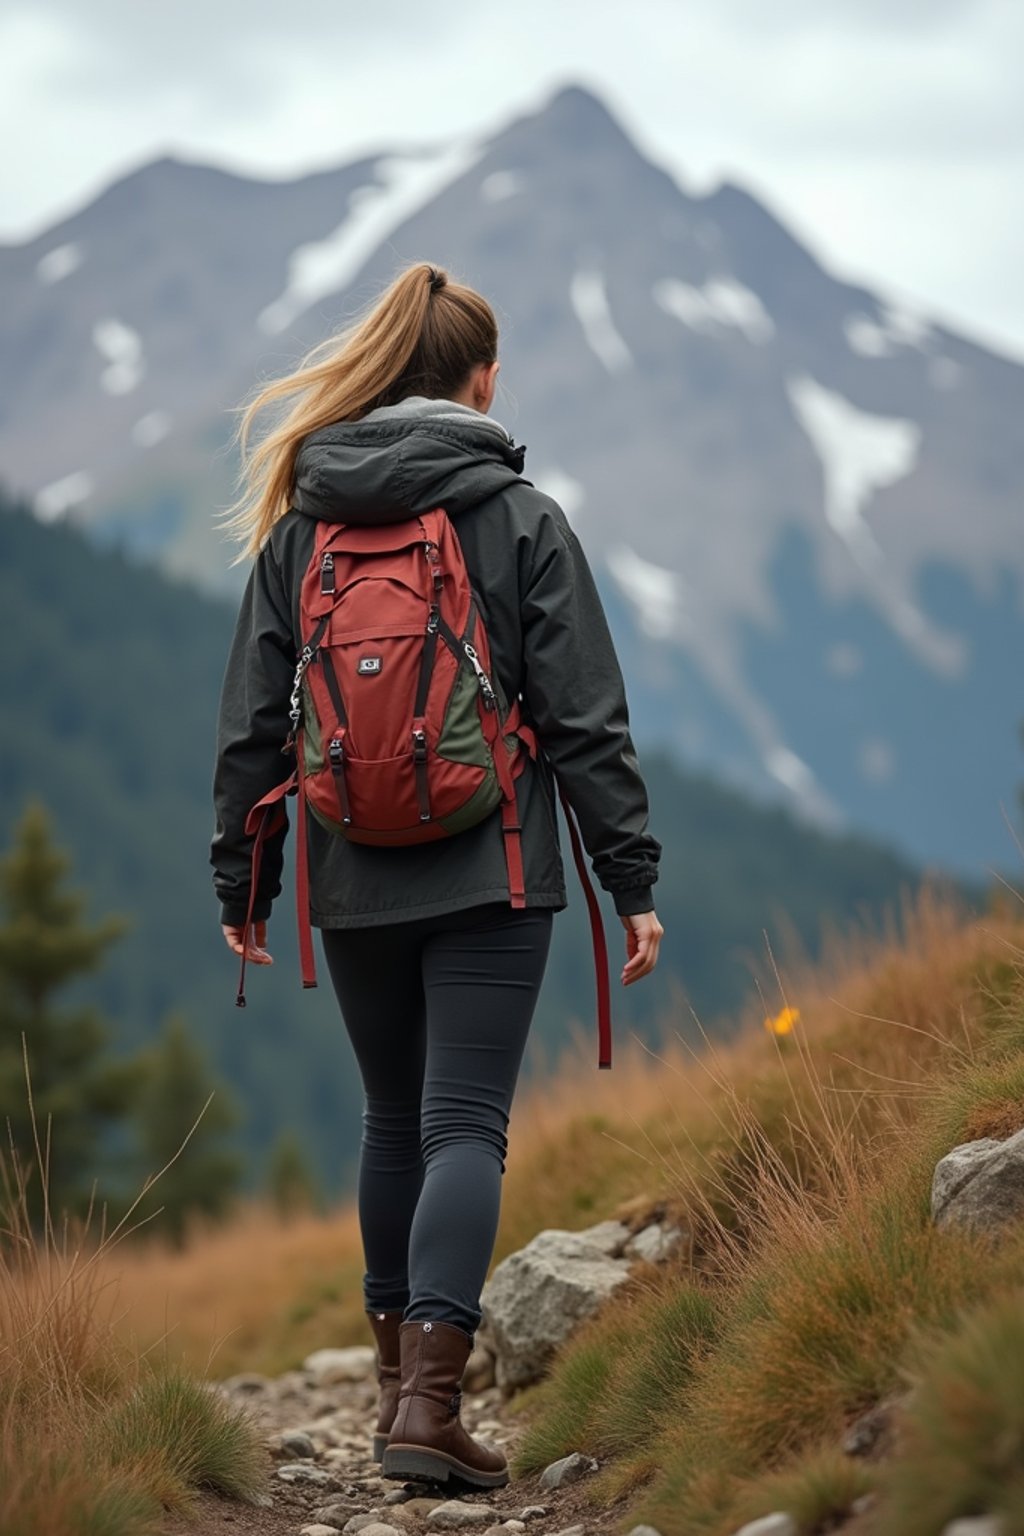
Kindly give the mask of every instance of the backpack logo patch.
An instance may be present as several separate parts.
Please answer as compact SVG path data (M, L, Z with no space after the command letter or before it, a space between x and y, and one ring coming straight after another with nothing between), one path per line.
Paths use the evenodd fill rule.
M378 656L364 656L359 659L357 667L357 675L368 676L378 675L382 670L382 657Z

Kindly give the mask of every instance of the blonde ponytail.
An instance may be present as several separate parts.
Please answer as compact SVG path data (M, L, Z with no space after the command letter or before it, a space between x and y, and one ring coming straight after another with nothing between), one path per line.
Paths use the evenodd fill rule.
M289 508L296 459L301 441L307 434L334 422L359 419L371 410L414 394L448 398L464 384L473 366L496 360L498 328L490 304L471 288L451 281L444 269L418 262L401 273L363 318L352 329L327 339L311 351L294 372L262 388L241 410L237 436L242 462L238 480L239 496L224 515L226 527L243 545L239 558L257 554L274 525ZM250 439L256 419L269 407L297 395L288 413L250 450Z

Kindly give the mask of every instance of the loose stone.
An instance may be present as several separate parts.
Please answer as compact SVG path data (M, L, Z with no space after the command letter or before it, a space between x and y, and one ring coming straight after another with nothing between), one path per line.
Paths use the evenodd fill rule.
M443 1529L460 1529L491 1524L493 1517L493 1509L481 1504L469 1504L456 1500L440 1504L427 1515L427 1526Z
M784 1512L776 1512L744 1525L734 1536L798 1536L798 1527L792 1516Z
M597 1470L598 1465L597 1461L578 1452L574 1453L549 1465L540 1476L539 1486L546 1490L553 1490L573 1483L590 1473Z
M305 1462L284 1463L277 1470L277 1478L283 1482L290 1483L303 1483L321 1486L329 1485L336 1482L332 1474L320 1468L312 1466Z
M310 1436L304 1432L297 1431L282 1435L278 1441L281 1452L293 1458L314 1458L316 1454L316 1449Z

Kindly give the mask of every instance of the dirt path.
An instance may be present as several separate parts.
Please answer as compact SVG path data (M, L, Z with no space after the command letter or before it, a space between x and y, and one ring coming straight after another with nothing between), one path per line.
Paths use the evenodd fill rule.
M317 1387L306 1373L297 1370L275 1379L241 1375L224 1384L225 1392L252 1415L267 1443L266 1506L252 1507L207 1496L201 1499L197 1518L170 1517L164 1527L168 1536L296 1536L307 1526L322 1525L340 1532L353 1517L371 1515L400 1536L435 1533L442 1527L427 1517L437 1505L452 1500L480 1509L480 1515L466 1514L464 1528L485 1536L491 1527L501 1527L503 1536L526 1530L530 1536L552 1536L573 1530L573 1536L607 1536L624 1528L623 1509L591 1510L585 1499L585 1485L577 1484L554 1491L542 1491L535 1476L511 1482L507 1487L486 1493L385 1480L371 1457L371 1436L376 1408L376 1384L372 1380ZM463 1420L468 1429L511 1454L522 1428L505 1413L499 1392L493 1389L464 1396ZM522 1524L504 1527L510 1519Z

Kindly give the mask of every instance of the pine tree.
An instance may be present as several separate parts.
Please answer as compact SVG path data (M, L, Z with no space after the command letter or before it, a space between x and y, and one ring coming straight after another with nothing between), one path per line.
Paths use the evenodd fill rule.
M322 1204L320 1193L316 1180L298 1137L291 1131L284 1131L278 1137L271 1150L268 1165L267 1186L271 1201L280 1216L286 1218L304 1211L319 1209Z
M241 1160L228 1143L228 1134L237 1122L237 1112L229 1095L211 1074L183 1019L174 1016L165 1023L160 1039L147 1054L148 1073L138 1099L139 1137L147 1178L169 1165L140 1209L141 1214L162 1208L151 1224L179 1247L184 1241L190 1216L200 1214L217 1219L227 1212L237 1191L242 1169Z
M0 1155L15 1159L28 1180L31 1209L40 1215L42 1175L33 1128L33 1114L46 1171L51 1211L79 1213L87 1206L97 1171L96 1161L105 1131L125 1118L140 1078L137 1061L111 1061L107 1054L108 1030L94 1009L84 1006L58 1009L55 996L74 980L94 971L125 925L115 917L91 926L84 921L84 897L65 886L70 861L52 842L49 818L40 804L29 805L15 830L12 849L0 861L0 1117L3 1139ZM23 1053L23 1037L31 1082L32 1109L29 1102Z

